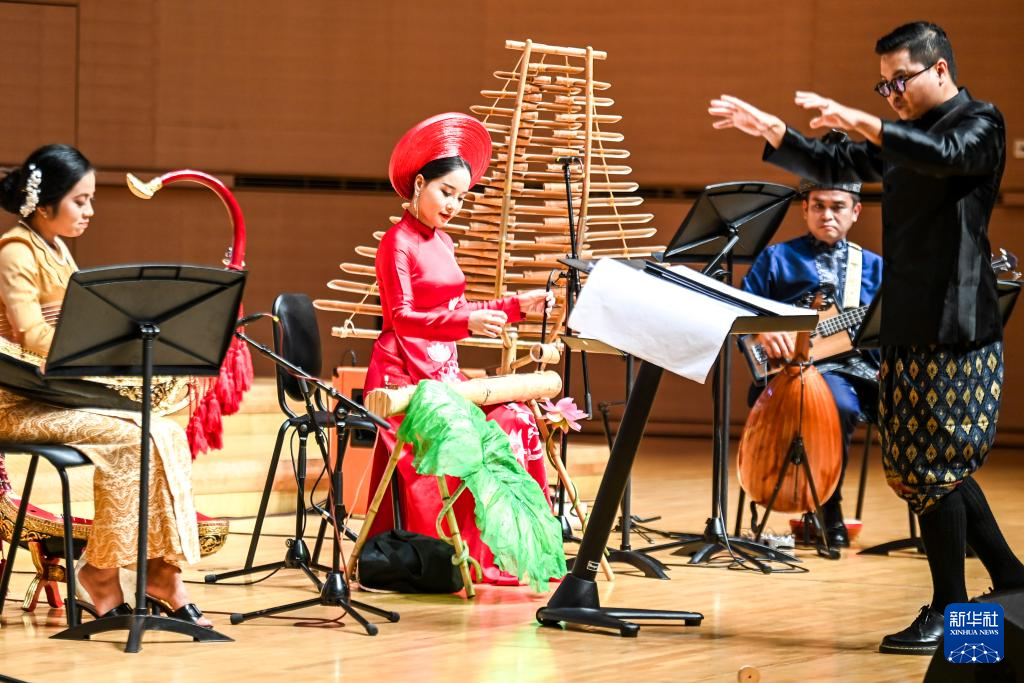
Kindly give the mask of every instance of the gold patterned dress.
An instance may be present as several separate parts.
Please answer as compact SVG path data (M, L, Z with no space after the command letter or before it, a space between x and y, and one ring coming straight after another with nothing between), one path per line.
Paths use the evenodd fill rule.
M68 409L25 398L0 387L0 440L68 444L84 452L95 465L94 486L95 517L83 560L98 568L130 567L136 561L141 413L100 409ZM55 250L36 233L20 224L0 236L0 337L45 357L53 337L53 328L69 278L77 267L67 247L57 237ZM148 556L179 565L199 560L199 539L191 482L191 456L184 430L169 418L151 417L151 462L149 488Z

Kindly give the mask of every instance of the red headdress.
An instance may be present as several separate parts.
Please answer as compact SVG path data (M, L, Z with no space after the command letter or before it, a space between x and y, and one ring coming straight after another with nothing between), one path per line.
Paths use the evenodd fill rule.
M451 112L437 115L424 120L406 132L396 145L392 153L389 165L389 178L394 189L405 199L412 199L415 176L424 165L436 159L459 156L469 164L471 171L471 185L476 184L489 167L491 152L491 137L483 124L473 117L464 114Z

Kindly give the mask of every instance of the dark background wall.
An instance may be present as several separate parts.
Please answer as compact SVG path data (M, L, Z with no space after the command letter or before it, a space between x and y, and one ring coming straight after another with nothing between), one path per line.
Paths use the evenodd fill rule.
M1024 138L1024 96L1019 83L1024 6L1014 0L831 3L814 0L714 3L675 0L519 2L453 0L447 3L236 0L82 0L78 2L0 2L0 165L15 164L40 143L66 141L79 145L101 171L96 218L87 236L72 246L81 267L151 259L216 264L231 241L226 216L215 197L204 190L166 189L149 203L133 198L122 185L125 170L147 177L185 166L214 173L235 185L249 228L247 311L266 310L277 292L298 291L329 298L326 282L398 209L397 197L382 188L391 147L405 129L426 116L483 102L478 91L498 85L491 72L512 69L518 54L503 48L506 38L605 50L609 59L596 63L596 78L612 83L613 111L625 117L613 128L624 133L634 176L647 194L662 244L687 212L693 191L711 183L750 178L794 184L794 179L760 162L760 144L743 134L712 131L706 109L709 98L728 91L780 115L805 132L809 116L792 105L793 91L806 88L885 116L888 106L870 90L878 78L878 61L871 50L876 38L901 22L925 17L944 25L954 42L961 78L974 96L995 101L1006 117L1011 154L991 229L992 242L1024 254L1024 161L1012 157L1013 140ZM652 418L651 433L706 433L710 406L708 388L667 377ZM1018 316L1007 332L1007 381L1001 427L1005 439L1024 440L1024 368L1020 348L1024 316ZM595 400L614 400L622 393L622 361L600 357L593 360ZM326 363L334 365L352 348L365 363L370 343L341 341L328 335L342 316L321 314ZM880 249L879 205L869 202L852 237L868 248ZM743 419L746 371L737 364L735 420ZM794 210L777 238L793 237L803 229ZM494 364L485 353L466 351L463 364Z

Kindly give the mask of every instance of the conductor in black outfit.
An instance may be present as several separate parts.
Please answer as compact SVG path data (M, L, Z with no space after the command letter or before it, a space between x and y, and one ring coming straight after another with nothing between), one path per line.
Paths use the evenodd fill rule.
M986 460L994 441L1003 379L1002 329L994 274L991 270L988 225L1005 165L1005 128L1002 116L993 104L975 99L958 84L954 53L945 31L933 23L916 22L898 27L877 41L881 78L874 88L899 118L888 121L811 92L796 92L796 104L817 114L810 121L811 128L835 128L861 135L866 141L829 144L803 136L776 117L727 94L710 102L715 128L733 128L767 139L763 159L795 173L827 183L852 175L864 182L882 182L883 266L879 421L887 483L918 513L933 585L931 600L905 630L884 637L879 651L894 654L931 654L943 636L945 606L967 601L964 573L965 546L968 542L986 567L996 593L1024 588L1024 567L1005 541L982 491L972 475Z

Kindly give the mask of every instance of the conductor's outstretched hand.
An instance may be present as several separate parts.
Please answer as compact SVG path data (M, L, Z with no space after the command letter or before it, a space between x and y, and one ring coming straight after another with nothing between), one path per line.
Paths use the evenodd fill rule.
M717 129L735 128L743 132L756 137L763 137L771 144L776 147L780 144L786 129L785 123L778 117L763 111L740 99L723 93L720 98L712 99L707 112L717 119L713 123L713 127Z

